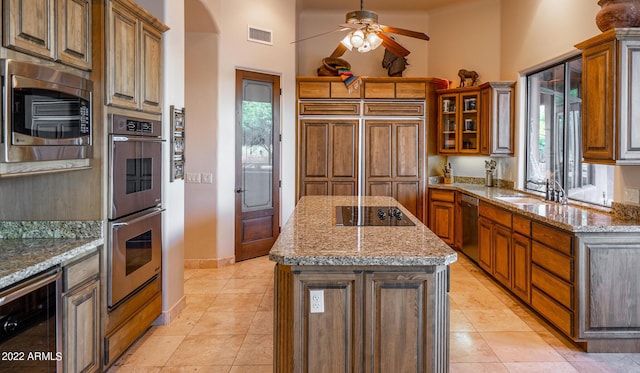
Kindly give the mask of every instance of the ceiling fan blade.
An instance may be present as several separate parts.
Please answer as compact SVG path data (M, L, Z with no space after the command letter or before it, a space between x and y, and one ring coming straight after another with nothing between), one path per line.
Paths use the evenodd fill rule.
M307 40L317 37L333 33L343 31L345 31L349 29L347 28L342 27L337 29L321 33L299 39L291 42L291 44L296 43Z
M332 58L336 58L340 57L347 51L347 47L345 46L341 43L339 43L335 50L332 53L329 57Z
M405 57L410 54L410 51L405 48L389 36L381 32L375 32L382 40L382 45L388 50L395 55L399 57Z
M409 30L404 29L390 26L383 25L379 25L382 31L383 31L395 34L416 38L424 40L430 40L429 36L425 33Z

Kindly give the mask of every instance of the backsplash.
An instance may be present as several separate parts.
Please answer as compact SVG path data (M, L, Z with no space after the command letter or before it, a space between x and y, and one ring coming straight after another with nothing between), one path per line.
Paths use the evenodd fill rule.
M103 221L0 221L0 239L48 238L98 238L103 237Z
M482 185L486 184L484 178L461 176L455 176L454 174L453 181L455 183L473 184ZM497 179L493 179L494 187L508 189L514 189L514 182L509 180ZM431 184L441 184L444 182L442 176L433 176L428 178L428 182Z
M617 217L624 219L636 220L640 221L640 206L634 205L627 205L620 203L616 202L612 202L612 214Z

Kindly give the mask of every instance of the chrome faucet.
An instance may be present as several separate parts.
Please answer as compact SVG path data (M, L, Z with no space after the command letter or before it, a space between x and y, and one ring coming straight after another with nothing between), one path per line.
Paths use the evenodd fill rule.
M526 180L526 182L536 185L545 186L545 201L552 201L560 203L562 205L568 205L568 199L565 191L561 185L554 179L546 179L545 181L533 180ZM559 190L555 190L557 186Z
M558 181L557 182L554 178L553 180L552 191L552 200L556 201L562 205L567 205L568 203L568 198L565 191ZM555 190L556 185L559 190Z

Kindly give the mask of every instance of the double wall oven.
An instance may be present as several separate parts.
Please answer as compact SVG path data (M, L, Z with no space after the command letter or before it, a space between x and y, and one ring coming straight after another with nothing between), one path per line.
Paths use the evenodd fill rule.
M122 302L159 276L161 269L162 233L162 177L162 130L160 121L136 118L113 114L110 116L109 139L109 179L111 183L109 190L109 209L108 214L110 231L108 257L108 274L107 301L109 309L115 308Z

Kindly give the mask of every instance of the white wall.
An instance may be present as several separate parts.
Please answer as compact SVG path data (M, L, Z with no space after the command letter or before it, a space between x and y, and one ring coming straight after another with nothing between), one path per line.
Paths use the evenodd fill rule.
M281 99L282 162L281 217L284 223L293 210L295 202L295 48L290 42L295 36L295 0L246 0L239 2L212 0L188 0L199 2L210 15L216 28L213 32L189 32L187 36L187 110L193 109L187 112L187 172L213 172L214 184L187 184L186 203L186 258L226 262L234 259L235 170L235 69L254 70L279 75L283 92ZM247 25L273 30L273 42L271 46L247 41Z
M216 29L211 28L208 32L186 32L186 40L185 57L188 68L185 72L187 118L186 173L210 173L216 175L218 159L216 150L218 119L218 42L219 36ZM216 248L217 176L212 184L186 183L185 218L185 260L215 260L217 256Z
M165 144L163 171L163 204L166 210L163 217L163 262L162 266L163 312L170 320L172 308L183 306L184 288L184 183L180 180L169 182L169 156L170 146ZM164 96L163 119L164 138L170 138L169 131L170 127L169 106L184 107L184 101L184 0L165 0L161 2L154 0L138 0L139 4L171 28L164 35L163 84Z
M346 30L327 34L296 43L298 61L297 68L297 75L306 76L317 76L316 69L322 65L322 59L329 56L338 45L340 40L346 35ZM299 16L297 37L290 40L299 39L333 30L338 29L340 24L345 22L345 15L348 11L304 11ZM409 64L403 76L423 77L428 75L429 65L430 42L403 36L396 36L396 40L411 52L407 59ZM348 51L341 57L349 62L353 73L359 76L387 76L387 71L380 65L384 55L384 47L382 46L368 53L359 53L355 51ZM397 12L385 11L378 12L380 24L429 33L428 32L429 27L427 12Z
M453 82L452 87L458 87L459 81L457 74L459 69L473 70L479 73L480 82L500 80L500 53L501 49L500 10L501 0L477 0L474 2L449 6L433 10L429 14L429 33L432 39L429 43L429 76L447 79Z

